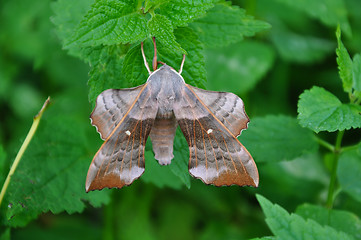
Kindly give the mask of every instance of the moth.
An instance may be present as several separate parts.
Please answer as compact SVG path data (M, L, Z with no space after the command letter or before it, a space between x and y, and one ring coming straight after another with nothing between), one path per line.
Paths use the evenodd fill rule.
M156 158L161 165L170 164L173 157L173 142L178 124L187 141L189 148L189 172L193 177L201 179L204 183L218 186L235 184L242 186L246 185L257 187L259 182L258 170L252 157L246 149L237 139L243 129L247 128L249 119L244 109L243 101L233 93L209 91L194 87L185 83L181 75L185 59L185 54L178 72L166 64L157 60L156 43L153 37L154 49L153 72L150 71L144 52L143 43L141 43L141 51L149 76L145 84L133 88L123 89L107 89L97 97L96 106L91 115L91 122L105 141L95 155L89 168L86 180L86 191L99 190L106 188L120 188L130 184L144 173L145 167L144 150L149 135ZM158 63L163 65L157 69Z

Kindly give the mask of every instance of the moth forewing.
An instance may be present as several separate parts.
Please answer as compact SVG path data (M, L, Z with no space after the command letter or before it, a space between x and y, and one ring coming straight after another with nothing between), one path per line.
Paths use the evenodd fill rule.
M157 103L152 101L151 94L151 90L147 84L144 84L133 102L129 104L128 110L122 115L115 113L121 111L122 107L115 103L113 114L110 108L106 108L106 112L112 116L122 116L122 119L116 119L108 122L111 124L118 122L94 157L88 171L86 183L86 192L107 187L111 188L115 187L120 188L125 185L129 185L143 174L145 165L144 160L144 150L147 139L156 116L157 108ZM92 116L101 118L97 114L106 115L103 113L98 113L94 111ZM126 89L126 91L138 91L137 87L132 89Z

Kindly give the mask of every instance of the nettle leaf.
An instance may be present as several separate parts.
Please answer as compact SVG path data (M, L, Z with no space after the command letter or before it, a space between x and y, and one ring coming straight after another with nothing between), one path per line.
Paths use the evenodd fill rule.
M164 16L168 17L174 27L179 26L186 26L187 24L195 19L200 17L204 15L208 9L212 8L214 0L173 0L162 4L159 7L159 13Z
M244 41L237 44L233 44L227 47L218 49L209 49L205 51L207 75L207 87L209 90L213 90L233 92L239 94L243 94L253 89L256 85L269 70L273 65L275 57L273 49L269 46L263 43L252 41Z
M308 152L316 152L318 148L318 145L311 131L300 126L295 118L279 115L281 116L268 116L251 119L248 129L242 132L240 140L250 152L257 161L258 162L274 162L286 160L292 160Z
M150 9L155 9L157 8L162 4L166 3L170 0L146 0L144 4L144 12L149 12Z
M357 215L353 213L345 211L339 210L329 209L319 206L308 204L307 203L297 207L296 213L306 219L312 219L314 220L323 226L329 226L335 229L335 230L344 232L352 236L356 239L361 239L361 222Z
M263 196L257 194L256 196L266 217L266 221L273 234L279 239L305 239L310 240L315 239L316 240L322 239L329 240L333 239L337 240L344 239L344 240L353 239L353 238L344 232L338 231L331 227L327 226L322 226L314 220L310 219L306 220L297 214L290 214L284 209L280 206L276 204L273 204Z
M124 77L132 86L137 86L145 83L149 76L149 74L144 64L144 61L141 52L141 46L140 44L132 47L127 53L124 59L123 65L123 69ZM153 49L153 45L151 44L149 40L144 42L144 48L145 54L149 60L151 55L152 57L150 50ZM153 65L148 65L151 67Z
M94 3L77 28L74 35L67 41L66 46L67 48L74 44L79 44L83 46L109 45L123 43L133 43L143 39L148 35L147 28L147 21L138 5L138 1L130 1L122 0L124 1L112 0L99 0Z
M347 151L342 153L339 160L338 168L337 172L338 180L340 184L342 189L349 194L354 198L360 202L361 202L361 183L360 179L361 171L361 156L356 149L352 151Z
M344 104L335 96L331 93L320 87L314 86L312 89L304 91L300 96L298 104L298 118L301 125L309 128L316 132L323 131L327 131L331 132L339 130L343 130L353 128L361 128L361 106L353 104Z
M94 206L100 206L101 204L109 202L109 191L93 192L88 195L85 191L85 179L90 162L94 151L93 147L94 143L90 142L89 134L97 134L90 131L87 124L88 118L79 119L74 113L70 113L68 109L75 107L60 103L66 98L54 98L54 104L45 112L35 135L11 179L1 210L5 213L6 219L4 223L11 226L24 226L31 220L35 218L41 213L50 211L54 213L59 213L65 211L70 214L77 212L82 212L86 206L85 202L88 202ZM66 100L74 103L78 106L79 96L79 91L76 96ZM82 109L77 108L73 110L78 112Z
M216 4L214 8L210 9L207 13L207 15L190 24L190 26L194 29L205 46L215 48L222 46L226 46L232 43L238 42L242 40L244 36L251 36L260 31L270 28L270 24L259 20L255 20L252 16L246 15L245 10L240 8L237 6L231 6L224 4Z
M361 98L361 56L360 54L356 54L353 59L353 64L352 73L353 71L352 85L353 89L357 92L357 97Z
M348 52L343 43L341 40L341 31L339 27L338 26L336 33L337 40L338 44L338 48L336 50L337 57L337 61L339 72L339 74L343 84L343 88L345 92L350 93L351 93L352 89L352 84L353 72L352 74L353 68L353 64Z
M205 63L203 49L203 44L199 41L198 37L191 28L177 28L174 32L175 37L182 47L182 48L186 50L188 54L185 60L182 76L186 82L194 86L200 87L204 87L206 80L206 76ZM178 53L172 51L166 46L159 44L159 48L158 55L160 59L177 70L179 69L182 60L182 56Z
M174 52L178 52L182 54L186 54L186 51L176 42L175 37L173 33L173 27L169 19L162 15L156 14L149 20L148 24L148 28L151 35L151 36L155 36L157 41L161 42L163 45L168 46L169 50L170 51Z
M117 89L127 87L129 87L129 82L126 82L122 73L122 67L125 53L127 50L127 48L121 45L112 45L108 46L101 46L84 48L83 52L87 51L84 55L89 60L91 67L90 74L89 72L90 78L88 82L89 88L89 100L94 107L97 96L103 91L107 89L113 88Z
M278 1L305 12L312 17L321 20L324 24L328 26L335 27L340 24L343 31L345 31L347 35L351 36L351 28L347 18L347 10L345 4L343 0L320 0L316 1L312 0L297 1L287 0L278 0Z

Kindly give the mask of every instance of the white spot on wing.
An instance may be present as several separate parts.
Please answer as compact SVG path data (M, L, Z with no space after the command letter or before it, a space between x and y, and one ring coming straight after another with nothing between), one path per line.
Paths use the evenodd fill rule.
M128 129L125 133L129 136L131 135L131 133Z
M213 130L212 129L208 129L207 132L207 134L209 134L213 132Z

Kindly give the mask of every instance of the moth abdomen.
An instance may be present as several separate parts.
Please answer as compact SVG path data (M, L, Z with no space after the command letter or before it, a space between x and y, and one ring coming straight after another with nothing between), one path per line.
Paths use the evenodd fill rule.
M151 141L153 146L153 150L155 154L155 157L161 165L166 165L170 164L173 157L173 145L175 133L177 127L177 123L173 114L168 118L163 115L158 114L154 122L150 135Z

